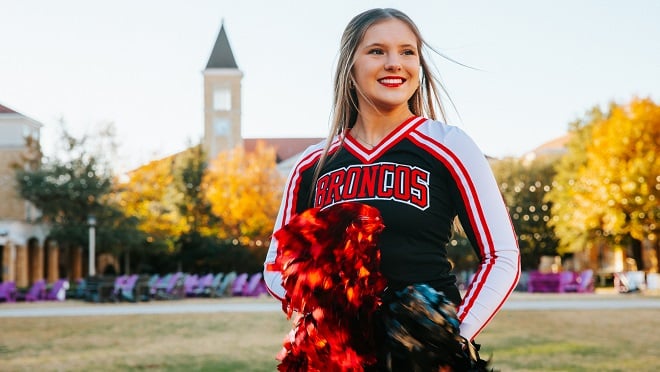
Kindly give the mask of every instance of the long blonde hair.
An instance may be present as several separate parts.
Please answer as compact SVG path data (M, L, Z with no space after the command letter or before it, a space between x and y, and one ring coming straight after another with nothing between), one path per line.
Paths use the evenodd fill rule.
M439 79L431 72L429 63L424 56L423 46L436 52L423 38L415 23L404 13L398 10L390 8L375 8L361 13L354 17L347 25L342 35L334 81L334 99L330 131L328 135L323 153L316 166L310 192L310 207L314 193L316 181L324 164L327 160L329 149L336 135L343 144L343 142L347 131L355 124L359 110L357 98L359 87L352 85L353 77L352 69L355 61L355 53L367 30L376 23L390 19L397 19L407 24L416 36L420 62L420 85L408 101L409 108L414 115L437 119L436 110L440 113L441 119L447 118L441 101L438 87L444 91Z

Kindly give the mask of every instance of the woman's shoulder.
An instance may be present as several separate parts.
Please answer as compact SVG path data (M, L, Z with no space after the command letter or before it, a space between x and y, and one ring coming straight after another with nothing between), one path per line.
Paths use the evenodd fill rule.
M443 142L450 139L469 138L469 136L463 129L459 127L454 125L448 124L442 121L430 119L427 119L416 129L421 133L438 140L440 140Z
M459 157L467 157L482 156L483 152L480 147L468 133L460 127L435 120L428 119L416 129L420 134L432 142L436 143L439 147L431 147L437 149L442 148L442 151L448 151Z
M327 139L323 139L308 146L301 152L294 156L295 162L296 164L303 163L307 163L317 161L321 157L324 150L326 146ZM331 149L335 146L338 141L337 137L334 137L331 144Z

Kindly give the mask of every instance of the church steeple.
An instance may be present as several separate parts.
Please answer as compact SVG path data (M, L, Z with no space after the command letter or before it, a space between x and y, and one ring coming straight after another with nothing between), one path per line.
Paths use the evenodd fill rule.
M210 57L207 64L206 68L238 68L232 52L232 50L227 37L223 22Z
M206 68L203 70L204 81L204 145L210 162L221 152L230 150L237 146L242 145L243 141L241 133L241 83L243 74L238 68L229 43L223 21Z

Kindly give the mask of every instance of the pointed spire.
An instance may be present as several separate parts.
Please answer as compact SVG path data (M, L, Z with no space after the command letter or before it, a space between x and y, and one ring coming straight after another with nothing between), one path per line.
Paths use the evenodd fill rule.
M207 64L206 69L213 68L233 68L237 69L238 67L234 58L224 27L224 21L223 19L220 31L217 38L212 52Z

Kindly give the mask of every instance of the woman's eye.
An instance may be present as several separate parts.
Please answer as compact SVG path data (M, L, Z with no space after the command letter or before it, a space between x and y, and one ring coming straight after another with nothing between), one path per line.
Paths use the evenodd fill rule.
M405 55L416 55L415 51L413 50L404 50L403 53Z
M383 50L378 48L373 49L369 50L368 54L375 54L379 55L384 54Z

